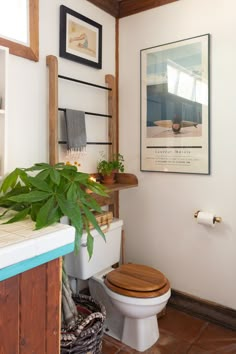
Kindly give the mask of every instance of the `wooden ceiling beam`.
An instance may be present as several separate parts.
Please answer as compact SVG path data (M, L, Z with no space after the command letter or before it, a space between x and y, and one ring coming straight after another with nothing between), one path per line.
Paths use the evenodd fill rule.
M179 0L118 0L87 0L92 3L106 12L117 18L121 18L124 17L153 8L164 5L174 2Z
M119 18L125 17L133 14L148 10L152 8L158 7L164 5L174 2L179 0L144 0L140 1L136 0L121 0L119 4Z
M119 17L119 3L115 0L87 0L92 3L96 6L100 8L111 15L117 18Z

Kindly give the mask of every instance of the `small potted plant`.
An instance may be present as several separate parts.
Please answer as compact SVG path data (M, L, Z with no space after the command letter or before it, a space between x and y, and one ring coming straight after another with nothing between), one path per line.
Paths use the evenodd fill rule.
M102 159L98 162L97 166L97 170L99 174L100 174L102 178L102 182L105 184L111 184L115 183L115 173L118 172L124 172L124 156L119 153L117 154L113 154L112 158L110 160Z

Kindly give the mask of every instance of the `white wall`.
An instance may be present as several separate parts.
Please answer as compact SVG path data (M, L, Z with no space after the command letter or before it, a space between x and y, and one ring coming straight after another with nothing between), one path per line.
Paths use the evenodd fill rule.
M139 180L139 187L120 192L120 213L125 222L126 238L126 261L138 262L159 268L169 278L172 288L236 309L236 284L235 280L236 258L236 220L235 216L236 144L235 134L236 126L236 92L235 88L236 76L235 64L236 60L235 33L236 29L235 18L236 5L235 0L179 0L179 1L121 19L120 27L120 152L124 154L127 171L136 174ZM207 33L211 34L211 132L211 175L191 175L148 172L140 172L140 50L148 47L155 46ZM223 223L211 228L197 224L193 216L198 209L213 212L223 218Z
M36 63L10 54L9 67L9 92L8 157L8 170L18 167L27 167L34 163L48 160L48 69L46 65L46 55L57 55L59 62L59 74L69 76L101 85L105 85L105 74L115 74L115 19L111 16L85 0L69 0L65 1L53 0L39 0L40 34L40 60ZM68 60L59 57L59 8L62 4L91 19L103 26L103 44L102 71ZM107 114L107 101L104 95L104 91L70 83L60 80L59 85L59 106L76 109ZM87 148L87 154L84 158L82 169L88 172L95 172L97 159L93 157L99 153L98 148L93 149L90 144ZM93 128L104 124L104 119L93 117L85 120L88 125L88 140L98 139L103 140L103 131L98 135L94 136ZM91 159L92 163L88 164Z

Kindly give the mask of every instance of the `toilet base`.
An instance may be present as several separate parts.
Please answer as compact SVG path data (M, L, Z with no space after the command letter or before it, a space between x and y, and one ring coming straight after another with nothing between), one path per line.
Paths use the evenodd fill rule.
M99 301L101 301L105 307L107 312L107 315L104 328L104 333L116 339L133 348L138 351L142 352L148 349L158 340L159 336L159 332L157 319L156 315L145 318L140 319L136 319L123 316L116 308L113 304L110 298L107 294L104 288L104 285L96 279L90 277L89 282L89 287L91 296Z
M124 326L121 341L125 344L141 352L145 351L149 348L158 340L159 336L159 331L158 327L157 316L156 315L149 317L140 319L136 319L125 317L124 322Z
M89 282L89 288L91 296L95 299L99 301L105 306L106 310L106 318L104 326L104 333L120 341L121 341L122 333L124 325L124 317L114 306L106 292L103 285L100 282L93 278L90 278L88 284Z

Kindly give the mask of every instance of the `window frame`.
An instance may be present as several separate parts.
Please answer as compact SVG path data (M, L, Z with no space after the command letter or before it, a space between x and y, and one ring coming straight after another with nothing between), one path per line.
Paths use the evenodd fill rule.
M30 60L37 61L39 60L39 0L29 0L29 46L24 45L14 41L15 40L9 40L0 36L0 45L3 46L8 47L11 54L25 58Z

